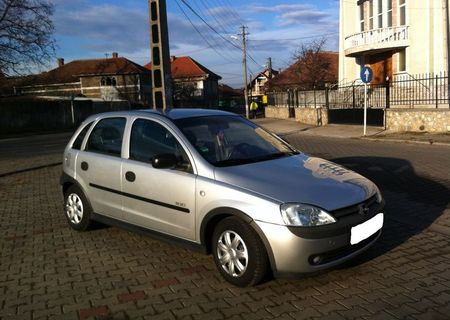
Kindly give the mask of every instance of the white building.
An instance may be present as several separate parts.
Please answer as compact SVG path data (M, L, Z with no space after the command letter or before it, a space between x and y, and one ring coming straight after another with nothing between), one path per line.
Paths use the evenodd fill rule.
M371 66L374 72L374 83L383 83L388 76L391 80L394 75L403 74L410 78L418 74L448 72L449 68L448 56L449 52L449 17L448 0L340 0L340 31L339 82L344 83L349 83L359 78L361 67L366 65Z

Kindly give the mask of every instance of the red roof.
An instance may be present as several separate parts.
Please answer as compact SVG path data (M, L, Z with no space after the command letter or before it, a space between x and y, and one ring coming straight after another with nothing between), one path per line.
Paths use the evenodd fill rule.
M171 71L173 79L188 78L208 76L214 78L218 80L222 78L208 69L190 57L186 56L181 57L177 57L171 56ZM152 68L152 64L151 62L143 66L149 70L153 69Z
M268 85L270 90L281 90L290 88L294 89L295 88L302 89L311 87L311 78L317 78L317 76L310 73L318 70L312 70L308 64L311 63L308 56L305 60L299 60L269 81ZM338 78L338 62L339 54L335 52L321 52L317 53L321 66L316 67L321 72L320 82L330 82L328 83L336 82Z
M78 82L80 77L94 75L116 75L149 73L149 71L143 67L123 57L118 57L116 58L95 59L85 60L75 60L44 73L29 76L19 79L20 85L43 85Z

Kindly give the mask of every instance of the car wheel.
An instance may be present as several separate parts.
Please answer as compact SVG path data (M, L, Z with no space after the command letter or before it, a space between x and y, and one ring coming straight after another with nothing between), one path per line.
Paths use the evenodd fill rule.
M71 186L65 194L64 207L64 211L69 224L72 228L78 231L84 231L88 229L91 225L91 216L92 210L83 192L76 186Z
M245 222L235 217L230 217L221 221L214 230L212 244L214 260L219 271L226 280L234 285L242 287L255 285L261 281L267 273L268 267L268 258L263 244L256 232Z

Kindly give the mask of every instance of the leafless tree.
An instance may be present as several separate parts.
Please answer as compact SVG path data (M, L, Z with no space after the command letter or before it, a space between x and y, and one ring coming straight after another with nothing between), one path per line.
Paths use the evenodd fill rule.
M296 66L296 71L300 77L303 89L307 90L316 88L317 89L324 89L325 83L336 81L335 77L338 76L333 73L333 68L331 59L324 52L324 47L326 43L326 38L322 38L306 43L302 43L298 50L294 54L294 59L297 61Z
M54 26L51 19L54 10L53 6L49 1L43 0L0 0L0 73L7 75L20 75L32 71L33 68L46 62L54 56L56 43L53 37Z

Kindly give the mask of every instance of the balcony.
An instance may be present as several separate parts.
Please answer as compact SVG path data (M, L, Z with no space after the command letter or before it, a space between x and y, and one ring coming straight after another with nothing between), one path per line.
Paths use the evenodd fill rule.
M345 53L346 56L355 56L365 52L374 50L378 51L382 50L406 47L409 46L408 26L397 26L399 27L394 27L375 29L359 33L346 37L344 45Z

